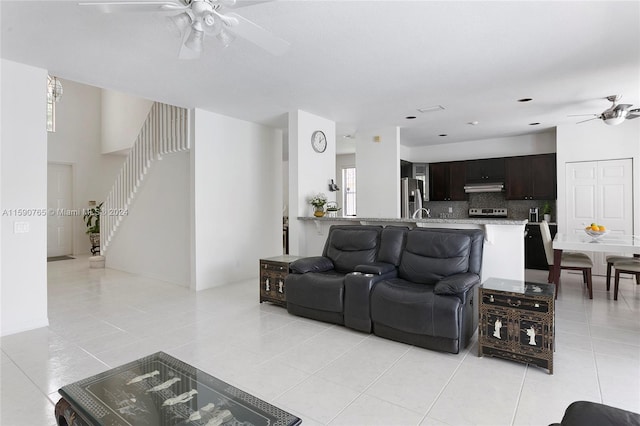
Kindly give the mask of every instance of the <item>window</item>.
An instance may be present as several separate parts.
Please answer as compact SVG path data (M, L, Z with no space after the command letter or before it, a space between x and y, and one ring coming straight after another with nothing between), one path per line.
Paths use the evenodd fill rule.
M50 132L55 132L55 102L53 101L53 97L49 92L47 95L47 131Z
M55 132L55 104L59 101L61 97L63 92L62 85L59 80L55 77L48 76L47 81L47 131L51 132Z
M342 179L344 191L343 192L343 196L344 216L356 216L356 168L355 167L351 168L346 168L342 169Z

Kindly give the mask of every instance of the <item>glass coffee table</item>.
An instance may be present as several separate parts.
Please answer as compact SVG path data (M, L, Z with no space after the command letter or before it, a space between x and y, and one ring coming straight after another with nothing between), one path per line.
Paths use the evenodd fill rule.
M189 425L208 426L226 425L291 426L302 424L301 419L204 372L163 352L159 352L63 387L58 392L63 396L56 406L56 417L59 425L71 425L138 426L185 426Z

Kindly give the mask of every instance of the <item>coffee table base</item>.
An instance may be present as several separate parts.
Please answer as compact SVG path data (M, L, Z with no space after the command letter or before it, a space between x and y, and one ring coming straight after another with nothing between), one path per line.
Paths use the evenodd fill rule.
M58 402L55 407L55 413L56 421L58 426L90 426L89 423L85 422L73 409L69 403L62 397Z

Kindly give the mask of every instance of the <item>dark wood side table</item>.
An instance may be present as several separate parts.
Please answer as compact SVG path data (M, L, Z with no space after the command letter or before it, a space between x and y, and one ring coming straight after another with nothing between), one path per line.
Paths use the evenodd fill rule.
M491 278L480 285L479 328L478 356L488 355L534 365L548 369L549 374L553 374L554 329L554 286L550 284Z
M266 301L286 307L286 296L285 279L290 271L290 263L302 257L298 256L283 255L264 259L260 259L260 303Z

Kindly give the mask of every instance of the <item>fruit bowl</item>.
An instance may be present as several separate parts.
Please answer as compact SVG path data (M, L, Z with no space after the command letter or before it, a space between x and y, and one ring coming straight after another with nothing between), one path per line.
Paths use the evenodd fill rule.
M594 239L598 239L602 237L607 234L608 234L609 231L605 230L606 231L596 231L587 228L585 231L590 237Z

